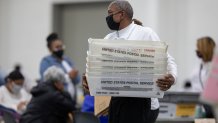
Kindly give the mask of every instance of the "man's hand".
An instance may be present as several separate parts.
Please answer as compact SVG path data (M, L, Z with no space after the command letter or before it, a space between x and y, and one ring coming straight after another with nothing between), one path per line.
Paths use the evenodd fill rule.
M86 94L90 94L90 93L87 81L85 74L85 72L82 77L82 82L84 91Z
M175 80L175 78L170 74L165 75L163 78L157 80L156 83L157 81L157 86L160 87L160 90L165 91L169 89L170 89L170 87L174 84Z
M73 70L68 73L70 78L73 79L75 79L76 78L78 74L78 70L73 69Z
M20 102L17 106L17 110L23 110L27 104L27 101L24 101Z
M74 119L73 114L72 112L71 112L69 113L68 114L69 122L73 123L73 119L74 121L73 117Z

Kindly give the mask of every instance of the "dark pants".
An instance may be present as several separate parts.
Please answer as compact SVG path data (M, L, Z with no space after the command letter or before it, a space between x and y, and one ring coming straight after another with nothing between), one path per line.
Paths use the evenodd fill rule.
M209 118L215 118L213 109L211 105L205 104L203 106L205 110L206 116L204 117Z
M157 110L151 110L149 114L149 119L148 120L149 122L147 123L155 123L159 113L159 109L155 109Z
M151 99L149 98L141 98L123 97L112 97L109 108L109 123L153 123L154 119L156 119L156 118L152 116L152 118L150 116L150 112L152 112L150 109L151 109ZM151 118L152 120L153 121L148 120ZM153 112L154 113L156 114L156 112ZM158 111L157 114L158 116Z

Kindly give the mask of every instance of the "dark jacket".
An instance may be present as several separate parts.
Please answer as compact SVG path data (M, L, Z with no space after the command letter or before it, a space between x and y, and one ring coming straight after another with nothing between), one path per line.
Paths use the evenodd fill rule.
M55 89L54 85L48 82L44 82L46 83L41 83L37 86L32 89L31 93L33 97L27 107L27 109L26 111L21 117L20 123L66 123L67 117L68 117L68 113L73 111L74 110L75 102L71 99L70 95L66 92L61 92Z

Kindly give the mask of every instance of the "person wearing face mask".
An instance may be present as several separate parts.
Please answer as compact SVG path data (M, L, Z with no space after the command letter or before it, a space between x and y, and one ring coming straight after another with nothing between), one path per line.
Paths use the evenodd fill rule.
M38 85L36 84L38 83L34 81L28 77L30 75L24 72L26 71L23 71L21 64L15 64L14 69L14 70L19 71L24 75L25 79L23 86L24 90L25 89L29 94L31 90L34 86Z
M108 8L108 16L106 17L106 21L109 28L114 31L106 36L105 39L116 40L116 39L133 40L156 41L160 41L159 37L158 36L151 28L138 25L134 24L132 20L133 16L133 9L129 2L125 0L116 0L112 2L111 2ZM157 98L145 98L123 97L112 97L109 108L109 123L153 123L155 122L159 112L159 103ZM168 54L167 57L167 69L168 71L164 77L157 80L157 85L161 90L165 91L169 89L175 82L177 75L177 67L173 58ZM85 90L88 90L88 86L86 81L83 81L83 85Z
M194 70L191 76L188 80L190 81L192 86L191 87L190 91L193 92L197 92L201 93L203 91L207 78L208 77L211 66L213 56L216 45L214 40L210 37L206 36L198 39L196 45L197 49L196 51L196 55L201 61L200 65ZM202 112L204 112L205 116L201 116L199 117L214 118L214 115L212 110L210 106L205 104L204 104L202 109L201 107Z
M40 83L35 87L31 90L32 98L30 102L27 107L27 109L23 115L21 116L20 123L67 123L68 115L74 111L75 109L75 101L73 100L68 92L64 90L64 81L66 81L64 71L60 68L56 66L51 66L44 72L43 77L43 83Z
M82 107L82 112L89 112L93 113L94 111L94 96L91 96L87 94L85 97ZM108 116L101 116L99 117L100 123L108 123ZM132 19L133 22L138 25L142 26L143 25L142 22L137 19ZM82 81L86 81L86 78L84 74L82 80Z
M53 66L57 66L61 68L65 73L66 81L65 85L65 89L69 92L72 97L72 98L76 100L76 84L78 84L80 80L80 78L78 72L74 66L74 65L71 59L68 57L64 55L64 48L65 48L62 41L60 39L56 33L51 33L47 38L47 46L51 54L43 58L40 64L40 70L41 80L43 80L43 75L46 70L50 67Z
M84 112L92 112L93 114L94 110L94 96L86 95L83 103L81 111ZM100 123L108 123L108 116L100 116L99 119L100 119ZM136 24L142 26L143 26L142 22L137 19L133 19L132 21ZM84 74L82 79L82 81L86 81L86 78Z
M11 72L5 79L6 82L5 85L0 87L0 104L5 107L8 108L12 109L18 113L21 114L25 111L27 103L28 103L31 97L32 96L28 93L27 93L23 87L24 81L24 76L18 71L15 70Z
M196 55L201 61L200 65L194 70L189 80L191 81L192 87L191 91L196 92L202 92L203 88L204 88L205 82L209 74L210 66L211 68L211 63L214 52L215 47L216 45L214 40L210 37L202 37L197 40L196 47L197 47L196 51Z

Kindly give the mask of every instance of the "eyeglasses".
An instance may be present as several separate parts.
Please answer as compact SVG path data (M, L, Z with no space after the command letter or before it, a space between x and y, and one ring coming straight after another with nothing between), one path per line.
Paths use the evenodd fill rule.
M63 50L67 47L64 45L58 45L60 46L56 46L54 50L56 51L59 50Z
M115 15L123 11L124 10L120 10L116 12L115 13L111 11L108 11L108 15Z

